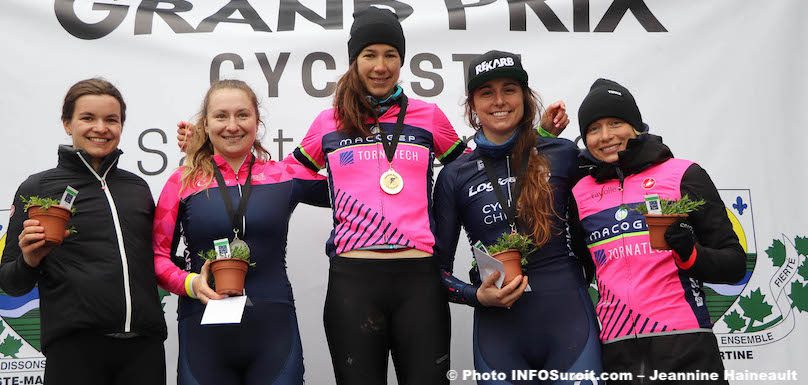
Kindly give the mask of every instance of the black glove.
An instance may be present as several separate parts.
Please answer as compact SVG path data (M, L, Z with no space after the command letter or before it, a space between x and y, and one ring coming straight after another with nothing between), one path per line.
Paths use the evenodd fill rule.
M696 237L692 226L687 222L683 220L679 220L668 227L664 235L666 241L672 249L680 258L682 262L687 262L692 253L696 243Z

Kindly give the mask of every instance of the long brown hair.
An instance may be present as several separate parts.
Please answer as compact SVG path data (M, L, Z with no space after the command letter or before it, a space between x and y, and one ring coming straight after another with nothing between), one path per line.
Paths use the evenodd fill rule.
M206 93L199 111L196 116L195 122L192 127L187 128L192 130L186 150L186 154L182 176L182 189L189 187L192 181L197 180L208 186L212 181L214 172L211 160L214 153L214 148L206 129L208 108L211 96L216 91L224 89L235 89L243 91L248 97L255 112L258 125L263 124L260 115L257 96L250 86L241 80L223 79L212 84ZM252 151L256 157L262 160L270 159L269 153L261 144L260 140L257 136L252 146Z
M517 211L517 220L528 228L535 244L540 247L549 241L555 231L553 227L553 218L558 217L553 204L553 190L549 180L550 172L549 161L536 150L538 135L534 127L541 113L542 107L541 101L537 94L527 86L522 85L523 96L524 114L516 129L519 135L512 151L512 165L521 165L525 156L529 157L526 169L517 166L516 177L519 182L520 188L519 196L516 207ZM467 97L465 104L465 113L467 121L476 130L483 129L473 109L473 91Z
M357 60L353 60L348 69L337 82L335 94L333 102L334 112L334 117L338 125L337 129L342 130L350 134L371 135L366 125L366 121L370 118L374 117L374 110L367 97L369 95L364 85L361 80L358 70Z

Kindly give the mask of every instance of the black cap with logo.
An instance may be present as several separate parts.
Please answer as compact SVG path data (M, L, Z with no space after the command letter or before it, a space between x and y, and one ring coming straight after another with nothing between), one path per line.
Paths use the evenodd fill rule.
M520 57L515 54L507 52L492 50L474 58L469 65L467 76L467 91L469 95L476 89L488 81L497 78L509 78L517 80L524 86L528 86L528 75L522 66Z

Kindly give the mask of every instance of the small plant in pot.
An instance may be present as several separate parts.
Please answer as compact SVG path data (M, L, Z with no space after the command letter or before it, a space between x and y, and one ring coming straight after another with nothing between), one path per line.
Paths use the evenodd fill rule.
M527 264L527 255L536 250L535 244L529 236L521 234L517 232L512 232L501 235L494 244L487 247L488 253L494 258L503 263L505 270L505 274L503 286L511 282L514 278L522 273L522 267Z
M42 198L38 196L32 196L26 197L20 196L24 206L24 211L28 213L29 219L34 219L40 221L40 226L44 227L45 239L46 246L53 246L60 245L63 241L68 222L74 212L75 208L68 209L60 205L60 201L52 198ZM76 232L71 228L70 233Z
M212 249L197 254L204 259L211 261L210 268L214 281L214 287L217 294L235 296L243 295L245 279L248 267L253 267L256 263L250 263L250 252L248 247L244 246L235 246L231 248L231 254L230 258L217 258L217 253Z
M661 214L649 214L646 205L640 204L634 209L645 217L649 233L650 243L652 248L658 250L669 250L671 249L665 239L664 234L669 226L679 220L686 219L690 213L699 210L705 203L704 199L693 200L686 194L678 200L669 200L659 199Z

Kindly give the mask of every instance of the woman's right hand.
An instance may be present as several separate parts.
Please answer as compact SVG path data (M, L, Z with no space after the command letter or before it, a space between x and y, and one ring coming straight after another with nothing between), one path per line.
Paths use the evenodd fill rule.
M526 289L528 282L528 277L520 275L516 277L509 283L501 288L497 288L495 284L500 274L497 270L483 281L477 292L477 299L483 305L489 307L501 307L510 308L517 299L519 299Z
M18 238L18 244L22 252L25 263L32 267L38 267L46 255L48 255L55 246L45 246L45 238L44 227L40 226L39 220L29 219L23 222L23 229ZM65 237L69 236L69 231L65 229Z
M194 131L194 126L189 122L183 121L177 122L177 138L178 146L182 152L185 152L189 139L193 135Z
M226 296L217 294L207 283L208 281L210 261L206 261L201 270L199 275L193 279L192 286L194 293L199 301L205 304L211 299L216 300L226 298Z

